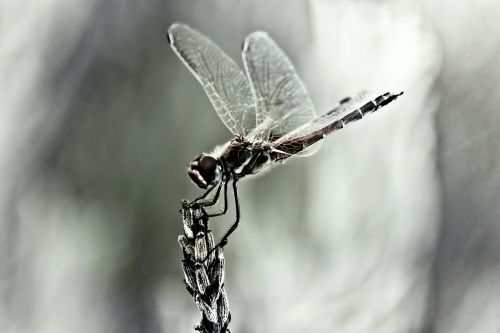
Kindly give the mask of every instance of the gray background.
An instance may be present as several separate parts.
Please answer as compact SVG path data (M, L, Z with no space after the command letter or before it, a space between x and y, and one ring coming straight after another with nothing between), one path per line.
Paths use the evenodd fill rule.
M0 332L190 332L200 316L183 286L177 237L182 231L178 209L181 198L193 198L200 192L185 176L186 165L195 155L229 139L231 135L219 120L200 86L170 50L164 34L175 20L188 23L210 37L240 63L239 48L246 34L259 29L268 31L291 58L321 114L342 98L366 88L376 92L403 89L406 94L390 107L326 139L320 152L306 159L296 159L263 176L241 183L243 222L226 247L226 285L233 315L232 330L238 332L500 332L499 193L498 83L500 46L500 1L297 1L184 1L52 0L16 2L0 1L0 179ZM231 214L212 223L219 236L231 222Z

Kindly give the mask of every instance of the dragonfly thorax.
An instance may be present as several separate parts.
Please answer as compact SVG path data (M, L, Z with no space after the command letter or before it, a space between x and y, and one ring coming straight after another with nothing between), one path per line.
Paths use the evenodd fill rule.
M210 185L214 185L219 183L222 179L222 166L219 160L215 157L209 154L203 153L195 158L190 164L187 171L192 181L201 188L206 189Z
M238 179L251 174L256 174L268 165L271 161L270 154L270 148L268 145L261 143L253 143L243 140L236 139L231 141L229 145L226 146L220 157L221 160L224 165L229 177Z

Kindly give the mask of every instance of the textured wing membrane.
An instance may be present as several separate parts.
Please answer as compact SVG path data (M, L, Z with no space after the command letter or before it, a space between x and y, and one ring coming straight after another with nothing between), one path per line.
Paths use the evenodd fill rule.
M279 147L279 151L286 154L297 156L306 156L310 155L318 150L321 140L303 150L302 146L304 138L316 132L333 123L334 123L371 100L369 92L364 91L353 97L345 98L332 110L304 124L280 138L273 143L273 147Z
M255 126L255 107L254 98L246 76L236 63L213 42L207 37L186 25L175 23L168 29L168 38L172 48L182 61L202 85L216 111L223 122L234 135L246 136Z
M290 60L271 38L264 32L254 32L245 39L242 55L247 75L255 98L256 108L256 126L249 136L251 140L273 141L292 131L316 117L313 104L303 84L297 74Z

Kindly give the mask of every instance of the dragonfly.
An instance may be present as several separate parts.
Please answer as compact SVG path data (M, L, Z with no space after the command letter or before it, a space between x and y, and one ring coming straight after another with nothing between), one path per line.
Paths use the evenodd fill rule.
M219 117L233 135L232 139L223 145L216 147L212 153L201 153L188 165L187 173L192 181L205 192L189 204L205 207L213 206L218 203L223 188L224 210L208 215L215 216L226 214L228 207L228 183L232 183L236 215L235 221L214 248L225 245L229 237L239 225L241 214L237 186L238 181L248 176L258 174L295 156L307 156L316 152L321 144L321 140L331 133L343 128L348 124L361 119L397 99L404 92L394 93L389 92L373 97L366 92L342 99L335 108L321 115L317 116L313 103L289 58L266 32L258 31L252 33L245 38L242 48L244 71L217 45L206 36L186 24L174 23L168 28L167 39L174 52L200 83Z

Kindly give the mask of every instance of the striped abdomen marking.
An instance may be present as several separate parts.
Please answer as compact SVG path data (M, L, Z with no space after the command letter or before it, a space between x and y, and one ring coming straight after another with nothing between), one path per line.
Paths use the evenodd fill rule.
M367 113L371 113L388 104L404 93L402 92L398 94L386 93L379 96L373 100L366 103L362 106L348 114L339 120L345 125L351 122L353 122L363 118Z
M366 114L371 113L388 104L404 93L402 92L397 94L387 93L383 94L359 107L343 117L315 131L301 137L295 138L285 141L274 147L278 151L282 151L287 153L278 153L274 154L274 159L281 160L298 153L313 144L322 139L327 135L337 130L344 128L346 124L362 119Z

